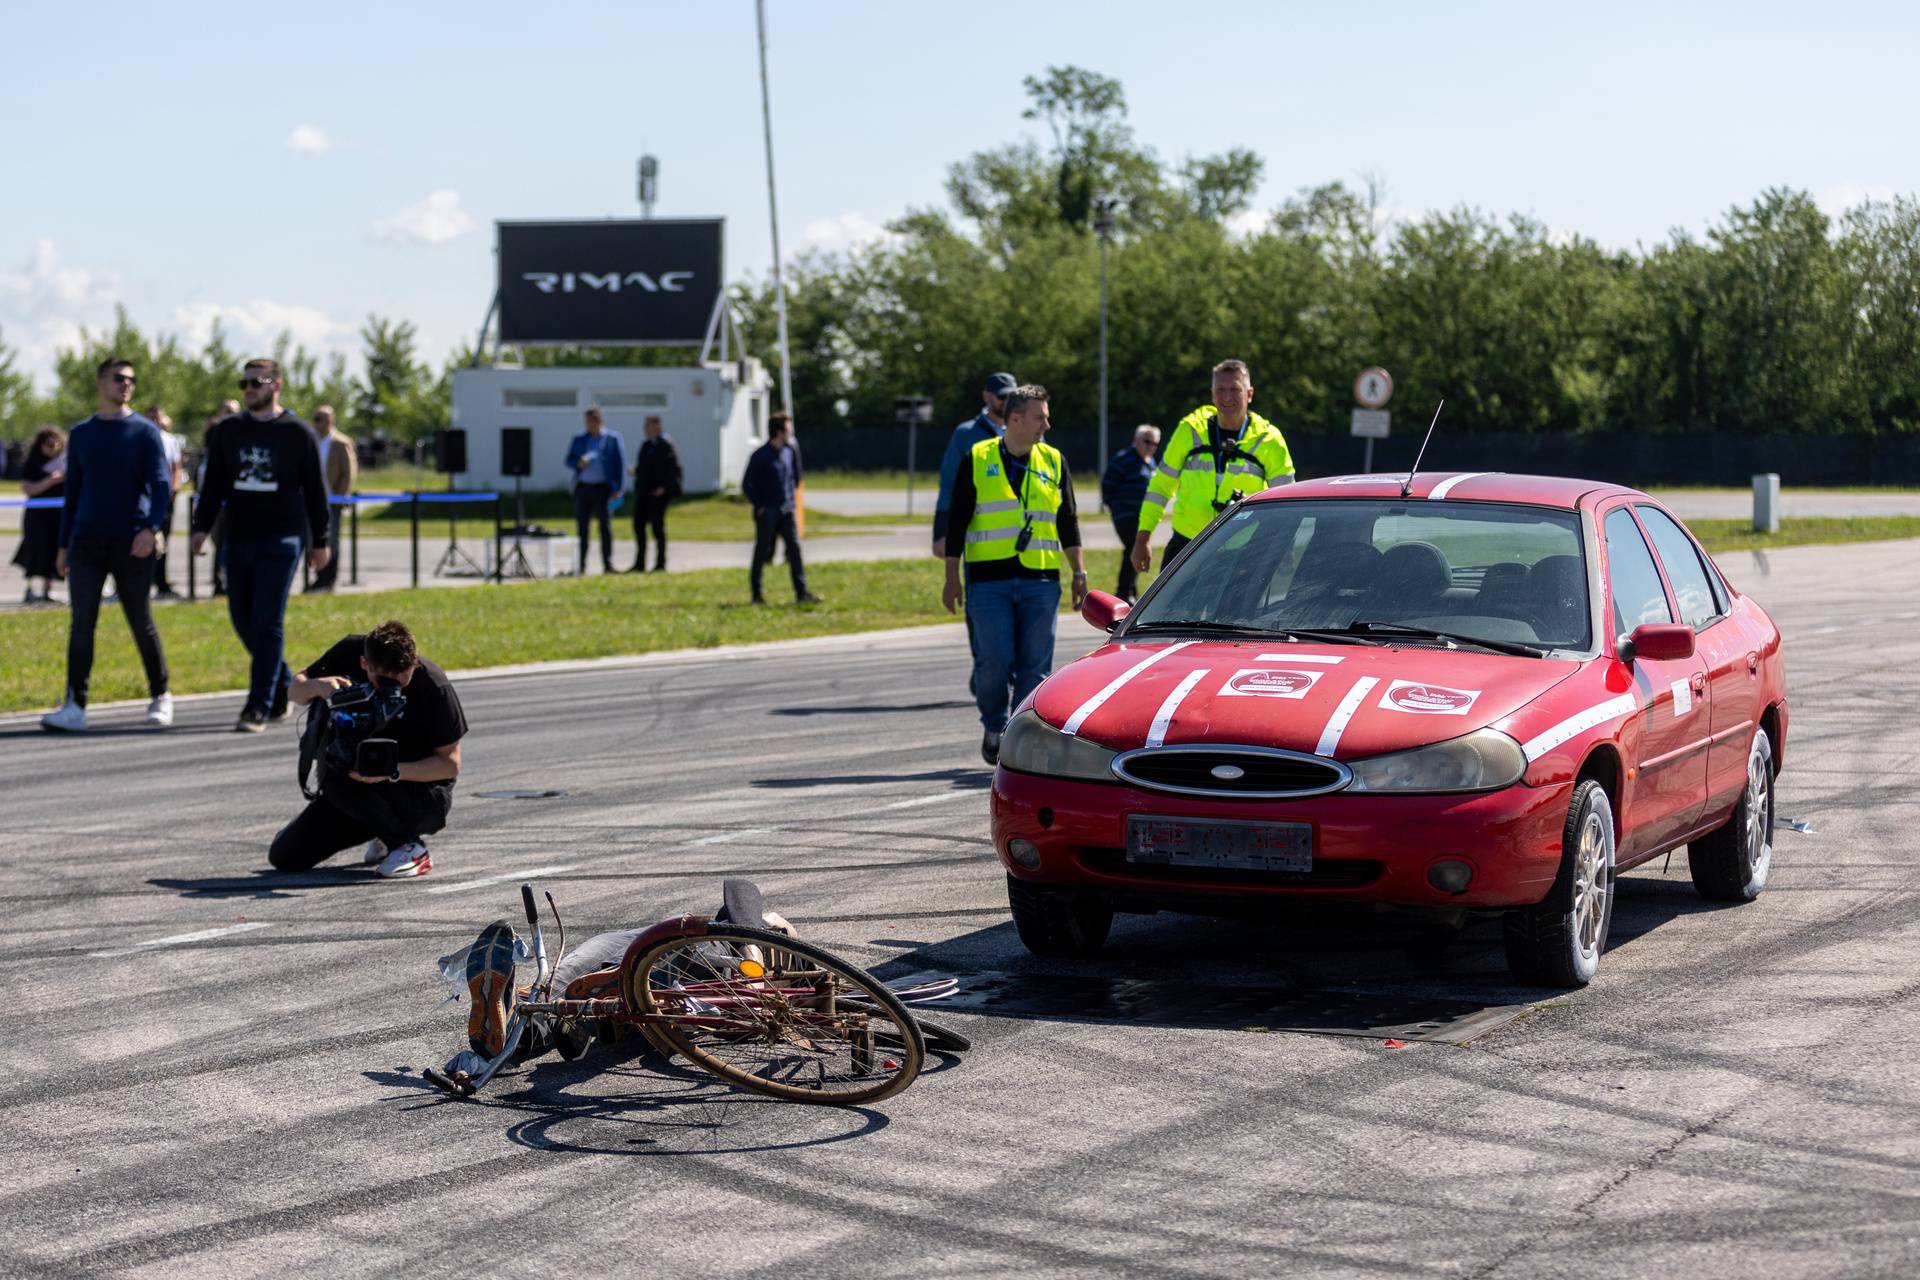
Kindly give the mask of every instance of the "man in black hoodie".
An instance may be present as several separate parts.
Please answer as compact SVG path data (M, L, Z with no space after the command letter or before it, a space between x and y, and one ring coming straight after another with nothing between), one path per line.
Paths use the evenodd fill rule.
M261 732L268 720L286 717L291 673L284 660L285 610L303 548L315 573L331 559L328 498L317 441L309 425L280 406L281 368L273 359L248 360L240 384L247 410L216 425L208 435L205 485L194 515L191 553L199 556L215 519L224 512L229 614L235 629L251 656L249 695L235 728L240 732Z

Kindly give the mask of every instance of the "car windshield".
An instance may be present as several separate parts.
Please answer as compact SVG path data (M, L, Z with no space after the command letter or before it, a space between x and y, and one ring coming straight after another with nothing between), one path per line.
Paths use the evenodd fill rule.
M1420 641L1420 633L1433 633L1433 644L1481 642L1513 652L1587 649L1590 636L1587 577L1578 515L1571 511L1492 503L1305 499L1247 503L1201 541L1180 566L1128 619L1128 629L1202 627L1347 633L1370 643Z

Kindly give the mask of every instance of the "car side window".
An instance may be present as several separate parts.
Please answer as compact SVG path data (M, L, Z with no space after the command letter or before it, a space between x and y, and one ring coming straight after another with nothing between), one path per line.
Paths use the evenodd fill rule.
M1655 561L1629 511L1623 507L1615 510L1606 517L1604 527L1607 548L1609 591L1611 597L1615 635L1626 635L1642 623L1668 623L1674 620Z
M1684 622L1697 630L1710 625L1722 612L1706 569L1691 539L1667 514L1655 507L1640 505L1636 509L1664 565Z

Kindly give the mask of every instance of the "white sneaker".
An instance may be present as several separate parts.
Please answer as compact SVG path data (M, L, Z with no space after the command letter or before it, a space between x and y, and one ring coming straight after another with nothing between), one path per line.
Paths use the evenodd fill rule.
M415 840L392 850L378 866L377 873L381 878L408 878L425 876L431 871L431 860L426 845Z
M174 712L172 695L168 692L159 694L150 701L146 717L147 724L159 727L169 727L173 724Z
M85 708L68 697L58 709L42 717L40 722L43 729L58 732L84 732L87 726Z
M376 837L367 843L363 856L362 865L369 866L381 863L386 858L388 851L383 841Z

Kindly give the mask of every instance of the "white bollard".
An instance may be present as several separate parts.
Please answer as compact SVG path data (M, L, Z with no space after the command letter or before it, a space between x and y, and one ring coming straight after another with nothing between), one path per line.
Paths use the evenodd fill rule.
M1754 531L1772 533L1779 532L1780 510L1780 476L1776 473L1755 474L1752 479L1753 502L1752 527Z

